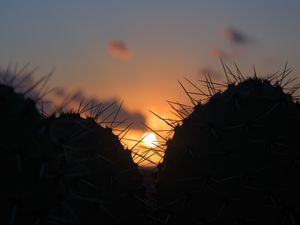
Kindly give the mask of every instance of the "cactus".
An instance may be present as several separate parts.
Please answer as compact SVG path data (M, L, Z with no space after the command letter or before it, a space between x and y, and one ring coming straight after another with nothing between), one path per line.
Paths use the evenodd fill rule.
M1 121L1 141L0 146L2 153L0 160L1 169L0 206L0 224L21 225L33 224L37 225L64 224L80 225L89 224L139 224L144 222L144 203L141 196L143 192L142 185L136 164L132 161L129 151L124 149L117 136L113 134L111 128L105 128L96 122L94 118L84 118L76 113L60 113L59 115L45 116L36 109L35 102L21 93L17 93L6 82L0 85Z
M136 165L132 161L129 151L124 149L117 136L113 134L112 129L96 122L98 115L82 116L80 112L59 112L50 116L40 112L36 107L36 102L25 96L46 79L43 78L21 93L17 93L13 87L13 81L18 80L15 76L0 82L1 125L0 129L1 139L0 147L1 151L0 166L1 183L0 192L0 224L23 225L32 224L39 225L62 224L66 225L101 224L109 225L124 224L162 224L166 225L187 224L215 224L275 224L294 225L299 223L300 197L299 193L300 179L299 147L297 130L300 124L300 105L295 95L300 85L286 88L295 80L288 78L290 71L286 66L282 73L268 76L264 78L253 77L245 78L238 69L236 74L223 64L227 80L226 90L221 91L216 88L217 84L207 77L205 83L208 88L206 93L188 80L199 91L198 95L208 97L205 102L198 101L183 87L194 106L190 114L185 117L188 110L182 104L177 112L182 119L180 124L174 126L173 120L166 121L174 130L174 137L166 142L167 147L163 163L159 166L160 172L157 187L157 204L147 205L147 197L143 196L142 182ZM0 71L1 78L4 71Z
M181 224L193 225L242 224L260 225L265 224L278 224L293 225L300 224L300 166L299 162L300 156L299 132L300 122L300 104L296 100L295 92L299 89L299 84L289 88L293 79L288 77L290 71L286 66L282 73L276 73L263 78L258 78L255 72L253 77L245 78L237 67L237 73L233 73L227 66L223 64L226 77L227 77L226 90L222 91L217 90L218 85L207 76L205 84L208 88L207 93L200 89L198 95L209 96L205 103L198 102L193 108L191 113L174 128L174 137L166 142L167 146L163 163L159 166L160 170L157 198L161 209L159 215L161 223L170 225ZM195 103L193 96L184 88L193 103ZM190 82L195 88L196 85Z

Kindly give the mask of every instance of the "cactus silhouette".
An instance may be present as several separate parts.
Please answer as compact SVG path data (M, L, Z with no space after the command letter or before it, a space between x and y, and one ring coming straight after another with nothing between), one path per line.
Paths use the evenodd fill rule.
M300 162L299 146L300 106L296 94L300 84L293 84L294 78L289 77L291 70L285 66L284 71L260 78L255 73L253 77L245 78L238 68L236 75L222 62L227 82L219 83L212 81L208 75L204 81L207 91L203 91L192 82L187 80L198 92L190 92L180 83L194 106L190 108L178 103L177 113L180 119L180 124L175 125L173 120L165 120L174 130L173 138L167 141L164 160L159 166L159 180L157 185L156 202L145 195L137 165L132 161L130 150L125 150L111 128L97 122L101 109L92 104L81 102L78 110L65 113L62 106L50 116L37 109L36 104L45 93L35 89L49 79L49 75L32 84L27 89L21 86L30 74L19 76L24 70L10 74L9 70L4 72L0 70L0 128L1 140L0 175L1 179L0 194L0 223L12 225L48 225L52 224L73 225L161 224L168 225L186 224L191 225L251 224L255 225L268 224L296 225L300 223ZM118 109L110 124L117 124ZM149 171L143 171L150 177L156 173ZM195 100L195 94L204 98L200 101ZM82 115L89 107L90 115Z
M0 83L1 122L1 141L0 145L2 155L0 159L1 176L0 199L0 224L18 225L70 224L77 225L92 224L138 224L144 220L144 205L142 197L142 182L136 166L131 158L129 151L124 149L117 136L113 134L112 129L103 127L93 118L83 118L77 113L65 113L61 112L57 115L45 116L36 109L35 102L21 93L16 93L13 88L6 82Z
M237 73L233 73L226 65L222 64L228 81L224 84L214 83L208 75L204 83L208 88L207 93L199 88L197 94L208 98L204 103L196 103L191 93L184 88L191 100L195 105L189 115L183 119L181 124L175 127L173 139L167 141L167 147L163 163L159 166L160 172L157 197L161 210L158 217L162 224L212 225L227 224L251 224L255 225L270 224L277 224L294 225L300 223L300 179L299 149L300 105L295 96L299 83L291 87L293 79L288 77L290 70L286 66L282 73L276 73L259 79L256 74L249 78L245 78L237 67ZM225 90L218 92L218 85L226 86ZM189 81L195 88L196 85ZM177 113L183 113L179 109Z

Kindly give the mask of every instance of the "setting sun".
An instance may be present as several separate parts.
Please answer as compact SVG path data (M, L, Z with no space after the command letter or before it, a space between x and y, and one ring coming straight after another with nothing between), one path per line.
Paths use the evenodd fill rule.
M144 133L142 137L143 139L142 143L147 147L150 148L155 148L157 145L157 140L156 135L152 132L146 132L148 133Z

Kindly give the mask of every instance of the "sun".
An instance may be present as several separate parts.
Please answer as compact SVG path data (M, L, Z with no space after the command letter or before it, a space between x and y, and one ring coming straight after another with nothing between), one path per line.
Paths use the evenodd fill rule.
M142 142L146 147L151 148L155 148L157 145L157 140L156 135L152 132L147 132L143 134L142 139L143 139Z

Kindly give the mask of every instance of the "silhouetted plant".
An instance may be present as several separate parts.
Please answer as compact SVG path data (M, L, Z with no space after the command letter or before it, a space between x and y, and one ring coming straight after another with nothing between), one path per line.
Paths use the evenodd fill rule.
M24 92L17 94L12 86L12 81L18 78L6 71L0 87L1 141L0 146L2 153L0 158L1 172L0 203L0 224L23 225L32 224L36 225L65 224L81 225L90 224L140 224L145 218L146 211L144 201L142 196L143 192L141 179L136 166L132 160L129 151L124 149L117 136L112 133L112 129L108 127L105 128L96 122L95 117L84 118L78 113L65 113L61 111L49 116L38 111L33 100L26 97ZM40 81L28 88L29 92L35 90ZM117 114L111 123L114 124ZM9 82L5 81L8 76Z
M193 83L187 80L197 91L189 91L182 85L184 90L193 104L192 108L184 108L180 103L176 113L181 120L179 125L171 124L174 128L174 135L172 139L167 141L167 147L164 160L160 167L160 175L158 185L158 201L160 208L156 216L160 224L185 224L190 225L203 224L251 224L255 225L270 224L277 224L294 225L300 223L300 166L299 162L300 156L299 148L300 108L296 93L300 86L296 83L291 87L294 78L289 77L291 70L285 66L283 73L277 73L261 78L257 76L255 70L253 76L246 78L236 66L237 72L233 73L227 66L222 63L227 80L224 84L212 81L208 75L203 82L207 88L206 92ZM202 101L196 100L198 96L202 96Z
M288 77L291 71L286 65L282 73L275 73L263 78L257 78L256 71L252 77L246 79L239 69L234 73L222 62L227 81L223 83L213 82L209 75L202 81L207 88L206 92L187 79L185 80L197 91L189 91L180 83L193 105L189 106L175 102L168 102L177 115L179 120L165 119L153 113L168 124L174 132L173 138L168 140L157 131L148 128L166 141L167 147L164 162L158 166L160 170L156 203L153 198L153 190L148 190L149 196L144 196L141 178L128 150L124 149L120 142L130 126L120 130L118 135L113 134L112 128L124 122L116 120L121 106L100 120L100 116L110 108L82 100L76 110L64 112L64 106L68 99L50 115L43 111L43 98L49 91L44 87L51 74L24 88L23 82L30 80L30 73L24 73L25 67L19 71L0 71L0 116L1 151L0 224L27 225L69 224L73 225L116 224L162 224L166 225L179 224L282 224L293 225L299 223L300 198L299 193L300 179L298 130L300 123L300 107L296 93L300 85L291 86L296 79ZM148 177L151 185L155 182L155 173L144 170ZM157 145L158 149L148 149L161 156L162 147ZM41 112L36 107L37 101L40 105Z

